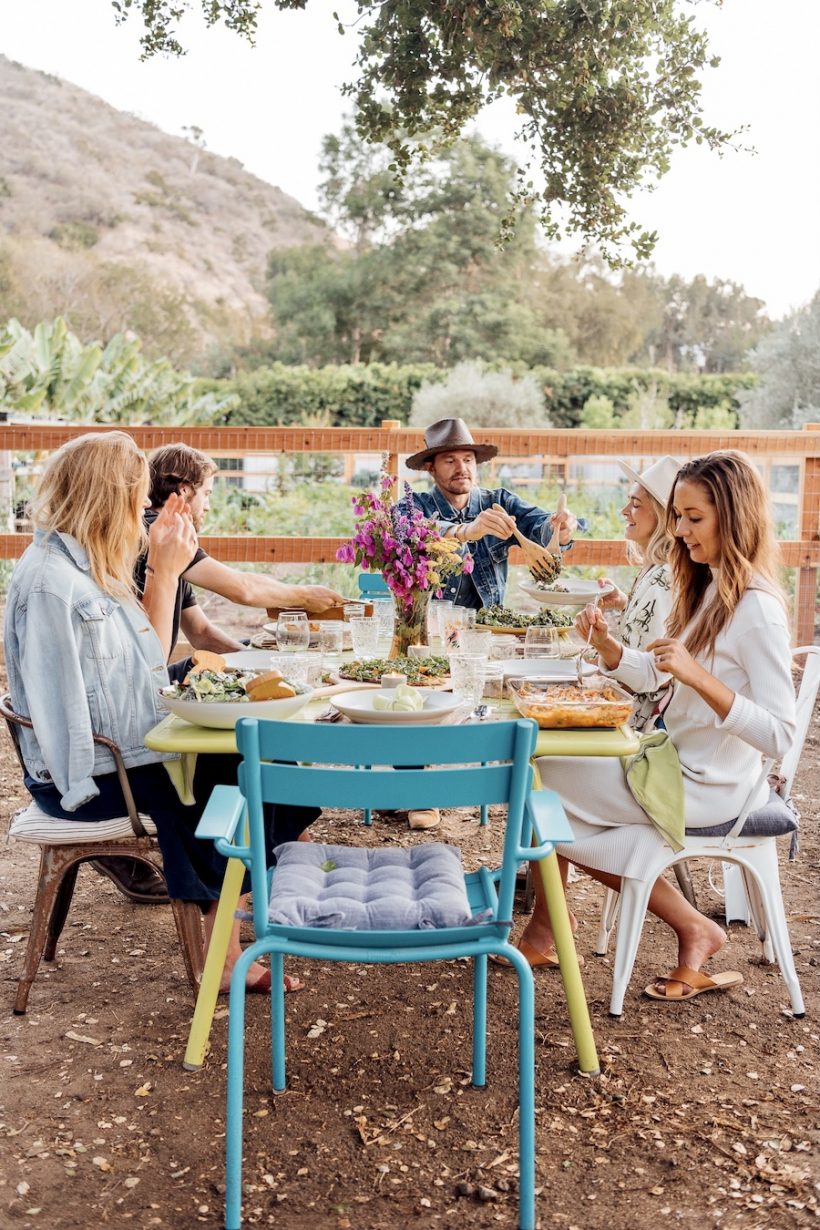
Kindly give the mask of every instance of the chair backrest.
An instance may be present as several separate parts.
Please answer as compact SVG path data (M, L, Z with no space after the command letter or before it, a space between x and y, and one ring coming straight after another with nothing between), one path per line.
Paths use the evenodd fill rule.
M369 597L381 595L389 595L390 591L381 572L367 572L358 574L358 585L360 597Z
M530 845L531 828L526 807L531 785L530 758L534 750L537 728L533 722L522 720L473 726L421 728L374 726L324 726L243 718L237 723L237 745L243 760L238 773L238 784L248 804L254 920L257 936L264 934L267 921L267 875L262 808L263 802L351 809L380 809L446 807L506 804L508 809L499 890L499 918L512 918L516 867ZM392 766L404 767L396 773Z
M784 758L781 767L781 774L785 781L784 795L788 796L798 767L800 758L813 715L820 683L820 646L805 646L793 649L793 659L806 654L806 661L796 703L796 718L797 724L795 738L791 748Z

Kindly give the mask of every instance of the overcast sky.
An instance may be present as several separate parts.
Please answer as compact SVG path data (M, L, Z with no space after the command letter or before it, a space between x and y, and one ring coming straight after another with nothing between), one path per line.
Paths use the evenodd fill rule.
M706 72L706 120L726 128L749 124L746 143L755 144L757 155L728 152L722 159L698 147L676 154L672 169L655 193L634 202L634 217L661 234L654 261L661 272L735 279L766 302L775 317L807 302L820 285L820 73L816 67L820 38L820 0L726 0L722 10L703 2L691 10L710 31L713 51L723 58L720 68ZM202 129L209 149L238 158L249 170L315 209L319 147L324 134L335 131L346 107L337 87L350 77L357 39L338 35L331 10L352 11L349 1L312 0L305 12L280 12L272 6L261 22L255 50L223 29L205 30L196 18L182 26L182 41L191 48L185 59L139 62L139 28L135 20L116 28L110 0L0 0L0 48L10 58L65 78L178 136L190 124ZM481 131L512 154L514 122L507 108L482 118Z

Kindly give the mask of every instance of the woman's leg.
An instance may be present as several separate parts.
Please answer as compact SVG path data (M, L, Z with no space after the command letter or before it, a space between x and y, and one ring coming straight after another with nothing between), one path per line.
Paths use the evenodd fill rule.
M726 942L726 934L717 923L706 917L689 904L678 890L661 876L656 881L649 899L648 908L674 931L678 941L678 963L695 971ZM541 951L548 951L554 944L547 905L540 876L536 872L534 876L535 888L535 905L532 917L523 934L529 943ZM579 865L579 869L609 888L620 891L621 881L617 876ZM566 891L567 860L559 856L563 884Z

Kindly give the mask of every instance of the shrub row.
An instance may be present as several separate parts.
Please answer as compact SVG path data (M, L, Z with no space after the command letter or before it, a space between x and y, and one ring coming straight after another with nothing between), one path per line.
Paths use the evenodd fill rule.
M226 422L256 426L298 424L314 420L337 426L376 426L384 419L408 420L414 394L424 381L445 380L447 371L432 365L405 365L331 366L317 369L276 363L226 380L202 382L205 387L221 394L237 394L241 403L227 415ZM626 408L631 393L655 386L660 396L667 397L672 411L694 412L698 408L727 404L737 411L737 393L758 383L753 373L708 374L672 373L654 369L608 369L585 367L561 372L546 368L531 369L544 392L552 424L556 427L577 427L585 401L594 396L607 397L620 415Z

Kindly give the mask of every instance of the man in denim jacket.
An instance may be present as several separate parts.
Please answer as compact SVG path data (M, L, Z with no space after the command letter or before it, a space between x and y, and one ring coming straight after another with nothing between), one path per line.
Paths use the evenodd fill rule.
M515 527L528 538L546 545L557 526L562 550L570 547L574 529L586 530L586 523L577 520L569 511L553 515L523 500L505 488L491 490L478 487L477 464L496 456L498 449L493 445L476 443L463 419L442 419L425 430L425 449L407 458L408 469L427 470L436 485L430 493L414 493L414 500L426 516L435 518L440 524L442 531L468 546L474 560L473 573L449 578L443 589L443 596L462 606L477 608L503 604L507 581L509 549L516 543L512 532Z

